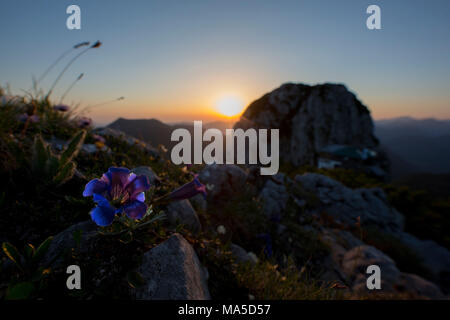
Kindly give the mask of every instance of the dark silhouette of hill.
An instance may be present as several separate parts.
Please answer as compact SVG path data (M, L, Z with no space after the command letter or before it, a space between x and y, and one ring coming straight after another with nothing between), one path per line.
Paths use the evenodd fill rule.
M392 169L394 176L399 176L412 173L450 173L450 120L425 119L421 120L407 117L375 121L375 133L382 145L387 151L391 159Z
M120 118L107 126L107 127L121 131L129 135L146 142L155 147L161 144L169 149L177 143L170 140L171 134L176 128L186 128L193 136L193 122L183 122L170 124L164 123L156 119L128 119ZM232 128L234 123L233 121L215 121L213 122L207 122L202 124L203 130L211 128L216 128L224 132L228 128Z
M411 187L417 190L423 190L427 191L431 194L442 197L450 197L450 174L435 174L419 173L417 174L412 174L405 177L401 178L396 181L397 184L406 185Z
M111 128L122 131L125 133L150 144L155 147L161 144L168 148L170 148L174 143L170 141L172 131L177 128L187 128L193 135L193 125L185 124L178 124L170 125L162 122L156 119L128 119L120 118L107 126Z
M376 125L376 130L378 134L387 135L387 136L396 135L400 133L403 135L415 136L415 135L431 137L437 137L450 134L450 120L438 120L433 118L421 119L415 119L411 117L397 117L399 118L385 119L375 121Z

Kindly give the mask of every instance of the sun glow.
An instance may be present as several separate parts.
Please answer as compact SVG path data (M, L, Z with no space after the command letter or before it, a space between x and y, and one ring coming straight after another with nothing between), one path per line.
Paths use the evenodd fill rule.
M223 96L225 97L220 98L215 105L216 110L221 114L227 117L233 117L238 115L243 111L244 105L243 101L238 97L234 96Z

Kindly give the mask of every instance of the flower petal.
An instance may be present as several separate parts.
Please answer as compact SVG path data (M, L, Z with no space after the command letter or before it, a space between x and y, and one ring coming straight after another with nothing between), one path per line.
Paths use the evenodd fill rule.
M85 189L83 192L83 196L86 197L91 196L94 194L101 194L106 191L108 186L106 182L102 180L96 179L92 180L86 184Z
M129 217L133 219L141 219L145 214L148 208L146 204L142 202L138 201L134 201L130 203L123 206L122 207L123 212Z
M195 175L194 180L182 186L171 192L168 196L169 199L174 200L181 200L190 198L200 193L202 193L205 198L206 196L206 187L200 182L196 176Z
M145 200L145 193L143 192L139 193L135 198L135 200L142 202L146 201Z
M107 199L102 196L98 194L94 194L93 197L94 201L98 204L91 212L91 217L92 219L97 225L102 226L107 226L111 224L114 219L115 214L115 210L114 209L109 203Z
M109 201L104 197L101 194L95 193L93 195L93 200L100 206L110 206Z
M202 194L205 199L207 195L206 189L206 186L199 181L197 177L195 177L194 180L196 186L197 192Z
M91 217L94 222L99 226L107 226L111 224L114 219L115 213L113 208L109 207L97 206L91 212Z
M111 167L106 174L107 177L111 183L112 186L120 185L123 188L128 182L128 178L130 174L130 170L126 168L120 167Z
M126 189L130 196L130 199L133 200L141 193L149 189L150 187L149 181L146 175L135 176L133 173L132 175L136 177L127 185Z
M107 180L110 182L109 189L109 195L111 199L115 199L121 197L125 190L126 185L128 184L128 180L130 173L129 169L120 167L111 167L106 174L102 178L102 180Z

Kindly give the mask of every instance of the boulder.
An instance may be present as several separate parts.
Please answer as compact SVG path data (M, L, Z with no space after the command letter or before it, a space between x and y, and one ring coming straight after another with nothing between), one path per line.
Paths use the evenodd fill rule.
M204 212L207 210L207 202L203 194L198 194L193 197L189 199L190 202L194 207L197 211Z
M400 272L396 266L394 261L382 252L372 246L362 245L354 248L344 254L341 266L342 272L346 275L348 283L350 283L351 287L354 292L360 293L364 292L369 293L377 293L381 292L386 293L408 294L417 297L435 299L443 299L445 297L437 286L430 282L416 275L404 273ZM380 266L381 276L381 289L377 289L371 290L367 289L367 279L369 275L366 272L368 266L375 265Z
M78 248L80 252L87 252L92 246L97 235L97 226L91 219L86 221L75 224L61 232L54 237L46 254L43 260L43 264L53 263L55 266L59 266L63 262L64 254L68 253L73 248ZM78 245L75 236L77 232L80 232L80 242Z
M235 244L231 243L230 246L231 253L238 263L244 263L249 262L253 263L253 262L246 250L239 246Z
M207 201L226 201L230 198L240 193L244 190L247 177L247 173L242 169L236 165L226 164L218 165L220 164L214 164L208 165L199 173L198 179L204 184L207 185L208 192Z
M208 290L206 275L192 246L179 234L174 234L168 240L153 248L144 254L142 263L138 270L141 274L147 284L135 290L136 298L142 300L206 300L210 299L209 288Z
M393 286L398 280L401 273L397 268L394 261L389 257L379 250L371 246L366 245L362 245L353 248L345 253L342 259L341 268L342 271L345 275L348 281L352 285L353 289L358 290L362 288L366 288L366 281L368 276L366 272L368 266L373 265L379 266L381 270L381 287L383 291L388 292L394 291Z
M179 223L184 224L190 231L197 232L201 231L201 225L198 217L195 211L189 201L190 200L184 199L186 200L177 201L169 203L165 211L168 220L171 225L175 226Z
M263 205L263 210L268 218L278 221L282 218L290 195L285 184L285 179L291 180L281 173L277 173L272 179L268 179L264 186L259 195L260 200Z
M421 297L426 297L430 299L447 299L442 293L440 289L435 284L420 277L414 274L402 273L401 277L396 285L397 291L403 291L408 292Z
M355 237L349 232L344 230L323 228L321 231L320 236L321 241L327 245L329 249L329 255L324 259L322 267L323 267L323 274L320 276L323 280L331 282L338 280L345 282L347 281L347 276L342 270L341 266L343 261L344 256L347 252L355 247L363 245L364 243Z
M386 232L398 232L403 229L404 219L402 215L389 204L386 196L383 190L379 188L367 189L350 189L339 182L326 176L314 173L307 173L295 176L295 181L301 184L301 187L307 191L314 194L320 201L321 205L319 209L324 212L333 217L336 222L348 227L355 225L359 216L363 225L373 225Z
M250 104L234 127L244 129L253 128L257 129L264 128L274 128L280 130L280 160L291 163L296 166L308 164L315 165L318 152L324 147L333 144L358 146L372 148L377 146L378 142L373 133L374 127L369 110L343 84L322 84L313 86L302 84L287 83L267 94Z
M396 234L402 242L407 246L421 259L424 266L432 273L432 280L438 282L445 293L450 293L450 251L431 240L421 240L410 234L403 232Z

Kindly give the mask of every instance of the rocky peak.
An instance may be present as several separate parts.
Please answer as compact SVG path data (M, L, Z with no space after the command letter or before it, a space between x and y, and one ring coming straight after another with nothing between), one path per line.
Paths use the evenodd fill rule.
M368 109L344 85L327 83L313 86L302 84L287 83L283 85L250 104L235 127L244 129L253 128L280 128L280 156L282 161L289 162L295 165L308 164L315 164L317 154L323 147L333 144L349 145L372 148L378 146L378 141L373 134L373 123Z

